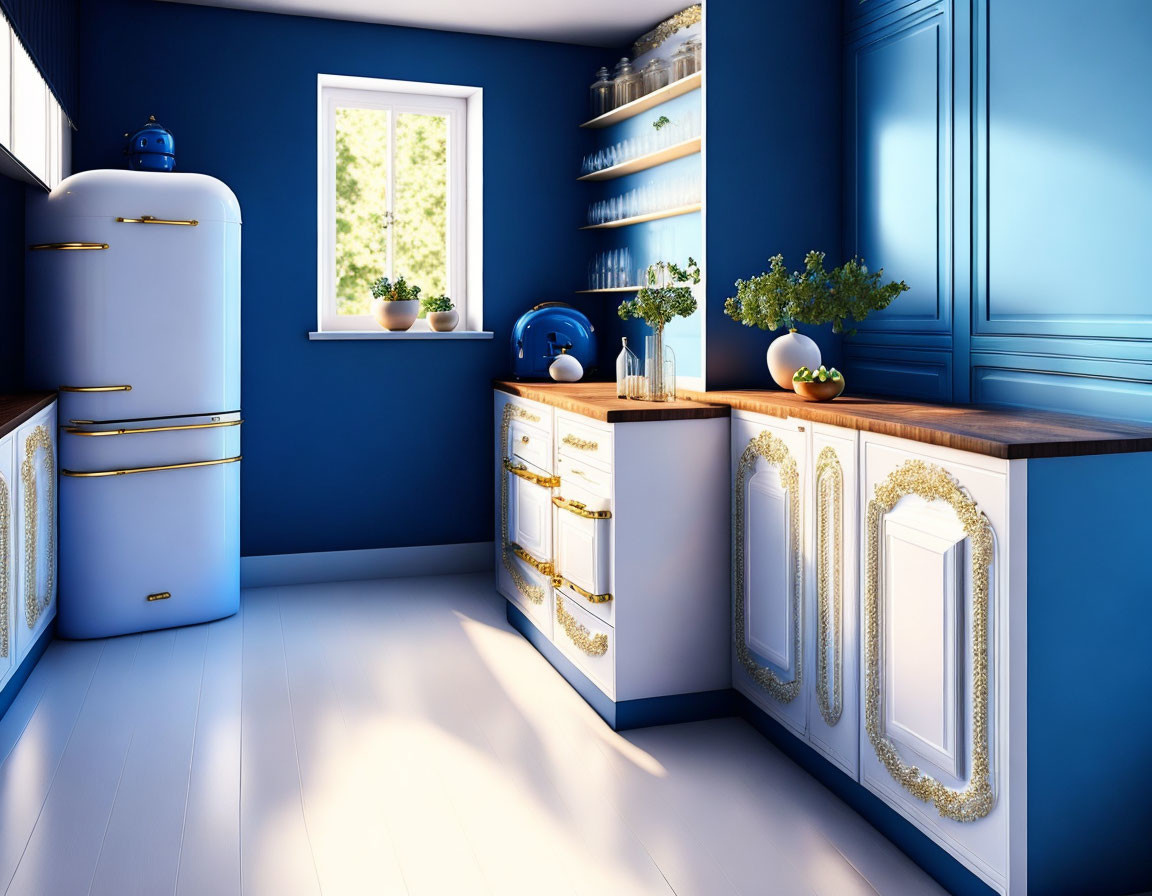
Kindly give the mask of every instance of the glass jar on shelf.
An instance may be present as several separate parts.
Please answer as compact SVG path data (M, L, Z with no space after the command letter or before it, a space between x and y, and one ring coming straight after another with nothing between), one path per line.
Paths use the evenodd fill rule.
M640 76L635 72L631 63L627 57L623 57L617 64L615 68L613 82L614 91L613 98L614 107L619 107L639 98L641 90Z
M703 65L703 44L700 36L692 36L686 43L692 52L693 66L693 72L697 72L702 71Z
M643 94L651 93L669 84L669 65L662 59L654 56L642 71Z
M601 67L596 74L596 81L590 86L590 109L591 117L595 118L608 112L614 108L614 89L613 82L607 67Z
M695 54L689 43L685 42L679 46L672 56L672 81L678 81L695 73Z

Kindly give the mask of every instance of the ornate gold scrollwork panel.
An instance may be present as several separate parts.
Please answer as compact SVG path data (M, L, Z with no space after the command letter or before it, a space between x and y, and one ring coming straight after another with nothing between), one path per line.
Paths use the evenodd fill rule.
M799 478L797 464L783 441L768 432L763 432L748 442L737 468L733 513L733 541L734 545L733 576L734 647L738 660L755 682L779 702L788 703L797 697L801 690L803 661L801 634L802 594L802 560L801 555ZM790 681L782 681L773 670L759 663L747 647L745 617L746 613L746 524L745 520L747 481L760 458L774 466L779 476L782 488L787 492L789 524L791 532L792 600L792 654L795 659L795 677Z
M960 822L973 822L987 815L994 805L989 740L990 697L989 627L990 613L990 572L995 549L991 524L970 495L942 468L919 460L909 460L878 484L867 508L867 547L864 603L865 623L865 719L868 736L879 759L895 780L917 799L933 802L942 816ZM953 789L904 761L882 727L882 700L881 633L884 627L881 593L881 544L883 519L904 496L916 495L930 502L944 502L953 509L971 545L971 714L970 777L964 789Z
M817 594L816 630L817 671L816 694L821 715L829 726L835 726L840 720L843 709L843 586L842 571L843 503L843 471L835 449L826 445L818 456L815 473L816 497L816 564Z
M24 518L25 609L28 629L34 628L40 616L50 605L54 589L56 543L55 538L56 474L51 435L47 426L40 424L25 441L25 455L21 464ZM48 544L43 546L38 544L39 523L38 504L38 479L36 471L36 453L43 449L43 481L47 492L46 517ZM43 600L38 594L37 559L41 548L47 557L47 570Z

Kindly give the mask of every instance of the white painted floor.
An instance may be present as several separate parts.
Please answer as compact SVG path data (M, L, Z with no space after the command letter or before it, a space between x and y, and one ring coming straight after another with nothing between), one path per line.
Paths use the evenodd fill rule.
M832 896L944 893L910 860L740 720L723 720L614 734L507 622L488 575L256 589L244 593L242 615L213 624L94 642L54 642L0 725L0 887L17 896L169 894L279 896L298 894L506 894L614 896L633 894L752 894Z

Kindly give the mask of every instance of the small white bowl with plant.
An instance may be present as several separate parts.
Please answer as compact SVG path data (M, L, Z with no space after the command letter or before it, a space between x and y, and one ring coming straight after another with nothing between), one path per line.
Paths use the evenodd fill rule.
M419 295L422 288L407 283L404 277L400 276L393 282L387 277L381 277L373 283L371 288L373 299L369 311L382 328L392 331L408 331L418 317L420 306Z
M425 297L420 303L425 313L430 329L437 332L448 332L455 329L459 321L459 314L455 309L452 300L446 295Z

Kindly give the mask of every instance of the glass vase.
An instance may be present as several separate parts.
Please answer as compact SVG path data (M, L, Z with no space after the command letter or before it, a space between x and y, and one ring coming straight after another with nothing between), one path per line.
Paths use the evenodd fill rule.
M663 328L659 328L645 338L645 399L651 401L673 401L676 397L675 359L672 349L664 343Z

